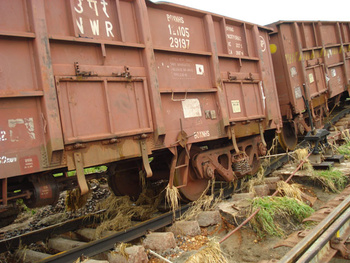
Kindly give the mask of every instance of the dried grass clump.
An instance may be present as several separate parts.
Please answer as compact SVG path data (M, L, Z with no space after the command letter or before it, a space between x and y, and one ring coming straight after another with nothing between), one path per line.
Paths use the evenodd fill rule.
M267 235L283 236L285 235L285 231L281 225L282 220L288 224L286 225L294 225L294 222L301 223L303 219L311 215L314 211L311 207L302 202L292 198L284 196L286 197L261 197L253 199L251 209L251 211L255 211L259 209L259 211L256 216L252 219L250 223L254 230L261 236Z
M202 195L195 201L191 203L191 207L180 217L180 220L187 220L187 221L195 218L200 212L214 210L217 206L222 200L223 193L223 189L220 190L220 194L216 199L214 195L214 191L215 181L213 180L209 182L207 188L203 191ZM209 190L211 186L211 195L207 195L207 194Z
M157 211L153 206L149 205L140 205L138 206L133 203L128 196L118 196L110 195L106 200L99 205L99 209L106 211L99 217L102 222L96 229L96 238L100 237L104 231L119 231L127 228L131 226L131 221L133 218L141 220L149 219L152 214Z
M343 175L341 171L334 169L330 169L332 170L322 171L314 171L314 172L311 178L314 180L319 181L324 186L325 190L330 191L337 193L344 189L348 182L348 180L347 176Z
M117 252L121 255L127 260L129 259L129 255L126 251L126 248L130 246L130 244L124 243L123 242L121 243L115 248L116 252Z
M25 262L26 258L26 256L28 248L27 246L23 246L21 240L19 246L14 255L14 256L18 262Z
M228 262L220 247L220 244L214 240L210 240L207 246L201 249L196 253L190 257L184 262L186 263L228 263Z
M260 168L257 174L257 176L251 179L246 183L244 181L242 189L243 188L247 187L248 191L255 194L255 191L254 186L264 184L265 179L264 175L265 171L263 167L261 165ZM244 185L245 184L247 185Z
M84 194L86 195L81 195L81 193L80 188L76 188L72 190L68 190L67 193L65 200L65 206L67 211L75 211L83 207L87 202L90 196L90 193Z
M174 186L172 187L168 184L165 190L166 190L166 192L165 199L168 204L172 210L174 219L175 219L176 215L176 211L179 207L180 194L178 188L177 188Z
M76 260L72 263L81 263L88 262L90 259L88 257L82 256L80 257Z
M306 171L311 172L313 171L313 168L309 160L307 159L306 159L309 153L307 148L302 148L304 149L298 149L294 151L294 157L296 160L298 164L302 161L305 160L305 162L302 166L301 169Z
M279 181L277 184L277 190L280 194L288 197L293 198L299 201L302 201L302 193L301 189L302 185L298 184L289 184L284 181Z
M268 158L264 158L263 163L262 161L262 166L266 167L270 165L271 161L271 157L277 152L279 142L278 141L278 135L276 134L274 139L273 139L271 147L267 150L266 157Z

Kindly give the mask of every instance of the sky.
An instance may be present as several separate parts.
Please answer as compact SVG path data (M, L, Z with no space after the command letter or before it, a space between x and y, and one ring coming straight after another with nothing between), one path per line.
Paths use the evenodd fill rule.
M164 2L170 2L209 12L260 25L266 25L281 20L305 20L338 21L350 21L350 0L292 0L287 1L279 0L170 0ZM165 1L151 0L154 2L163 2Z

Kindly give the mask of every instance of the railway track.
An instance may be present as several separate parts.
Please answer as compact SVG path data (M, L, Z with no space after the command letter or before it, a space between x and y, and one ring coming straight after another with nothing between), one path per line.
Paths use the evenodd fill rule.
M350 188L348 187L343 192L341 196L337 199L340 203L334 208L332 210L322 221L307 234L298 234L305 237L292 248L279 262L284 262L289 263L296 262L300 263L313 262L330 262L335 255L339 252L344 259L350 259L350 251L346 246L347 241L350 236Z
M296 258L310 260L310 256L320 257L316 252L320 250L321 246L326 247L336 246L340 247L345 251L344 246L342 241L346 240L347 236L342 236L338 233L343 233L346 226L350 224L348 221L350 212L349 210L350 202L350 198L345 198L340 207L335 209L336 213L332 213L325 219L326 221L319 224L320 228L317 232L301 243L295 246L280 262L295 262ZM82 255L90 257L111 249L119 242L129 242L138 238L144 235L149 231L154 231L170 224L173 222L173 214L168 212L144 222L139 223L128 229L114 233L101 239L86 243L81 243L79 247L50 256L39 262L67 262L74 261ZM48 227L31 233L0 241L0 253L17 248L24 245L42 240L48 239L54 235L58 235L69 231L73 231L78 228L91 223L87 218L80 218L68 222ZM264 174L266 175L279 168L288 161L288 155L274 159ZM338 121L348 113L350 109L346 109L336 114L335 121ZM177 216L185 212L190 205L184 205L176 212ZM232 190L226 190L225 196L232 194ZM330 251L335 254L336 250L332 249ZM314 261L317 262L327 262L325 261ZM310 262L308 261L299 261L302 262ZM346 231L344 235L348 235ZM311 245L316 243L318 245Z
M83 255L86 257L92 257L114 248L116 243L124 243L132 241L143 236L151 231L155 231L171 224L174 220L174 215L172 211L168 211L143 222L135 223L135 225L131 227L108 235L100 239L89 242L78 241L74 248L51 255L46 254L46 258L44 258L45 254L38 253L31 251L28 253L31 255L35 253L34 257L42 258L39 262L73 262ZM0 241L0 253L25 247L31 244L39 241L52 240L56 239L57 236L61 236L67 233L75 231L96 222L95 219L97 216L105 211L100 211L87 217L82 217L47 227L8 239L4 239ZM186 204L177 209L175 215L177 218L187 210L192 204ZM225 198L232 195L233 187L227 187L224 191L223 198ZM66 239L66 243L70 243L70 240Z

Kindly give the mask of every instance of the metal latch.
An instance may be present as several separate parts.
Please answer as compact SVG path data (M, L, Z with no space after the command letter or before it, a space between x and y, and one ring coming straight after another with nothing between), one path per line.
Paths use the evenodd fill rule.
M124 72L112 73L112 75L118 77L122 77L130 79L132 77L130 71L129 67L128 66L124 66Z
M80 67L78 62L74 62L75 72L76 75L79 76L85 76L83 77L92 76L98 76L97 74L91 71L80 71Z
M143 166L145 170L146 174L146 176L147 178L152 177L153 173L149 163L149 159L148 154L147 144L146 140L148 136L146 134L142 134L138 136L135 136L135 139L140 140L141 158L142 156Z
M83 195L89 192L89 188L85 177L83 159L82 154L79 152L75 152L74 155L74 160L76 171L78 184L81 191L81 195Z

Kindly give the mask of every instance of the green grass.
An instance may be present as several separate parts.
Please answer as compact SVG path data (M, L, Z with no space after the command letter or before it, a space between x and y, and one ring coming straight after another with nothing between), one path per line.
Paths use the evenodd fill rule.
M350 142L347 142L347 143L338 147L337 150L339 153L340 154L344 155L347 159L348 158L350 157Z
M318 181L321 182L326 189L336 193L339 192L344 189L348 182L348 180L346 176L342 174L342 172L338 170L334 169L329 169L331 170L319 171L314 171L312 177L313 179Z
M84 174L88 174L95 173L105 172L107 170L107 166L97 166L95 167L85 168L84 170ZM76 175L76 171L74 170L72 171L68 171L67 174L68 177L74 176ZM57 173L52 176L56 177L59 177L64 175L64 173Z
M303 219L311 215L314 211L311 207L302 202L296 200L285 196L286 197L261 197L253 199L252 204L252 211L260 210L251 222L252 227L256 230L260 237L269 234L267 235L284 236L285 235L285 231L281 225L284 224L294 225L294 223L301 223Z

